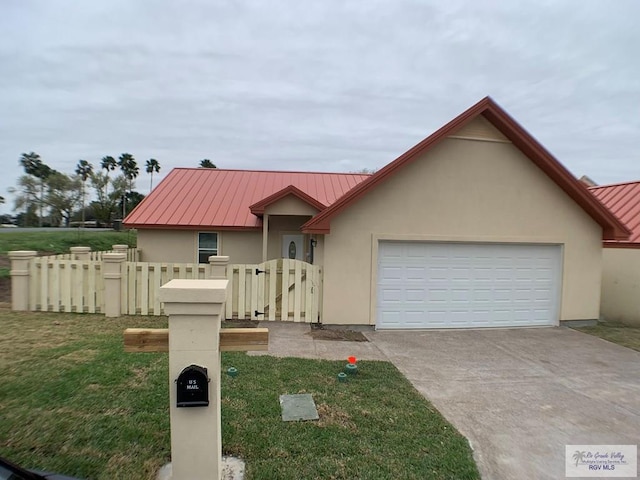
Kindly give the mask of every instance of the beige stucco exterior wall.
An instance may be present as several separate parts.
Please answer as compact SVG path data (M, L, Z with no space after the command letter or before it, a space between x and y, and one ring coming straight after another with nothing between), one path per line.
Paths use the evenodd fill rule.
M601 246L602 228L540 170L510 143L502 141L487 141L449 138L445 140L367 194L332 220L330 234L325 235L323 250L324 277L323 322L341 324L375 324L376 285L378 241L386 239L542 243L563 244L563 273L560 320L595 319L599 316L602 250Z
M262 231L221 231L222 238L221 245L221 255L229 256L231 264L253 264L262 262Z
M188 230L167 230L145 229L138 229L137 234L137 246L141 253L140 257L143 262L161 262L192 263L196 261L196 241L195 232Z
M318 213L318 210L300 199L292 195L288 195L265 208L265 214L272 215L293 215L312 216Z
M616 248L603 248L603 268L601 313L605 321L618 322L640 327L640 250L636 249Z
M197 261L197 233L201 231L215 231L217 230L175 230L139 229L137 236L137 245L141 252L142 261L149 262L160 262L193 263ZM231 263L261 263L262 233L259 231L218 231L218 239L219 255L229 256Z

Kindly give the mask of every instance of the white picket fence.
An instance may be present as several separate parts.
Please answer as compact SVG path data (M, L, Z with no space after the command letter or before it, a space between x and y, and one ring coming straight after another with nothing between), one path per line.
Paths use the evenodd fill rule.
M103 265L101 261L83 261L45 257L35 257L30 263L29 302L30 310L35 311L93 313L100 313L104 311L104 280L102 271Z
M137 315L164 315L163 305L159 300L159 292L162 285L173 279L205 279L210 277L210 264L174 264L143 262L123 262L122 267L121 296L121 308L122 314Z
M279 259L260 264L244 265L228 265L229 295L226 305L226 319L275 320L301 322L315 322L319 320L322 288L321 267L297 260ZM104 313L104 281L103 262L95 260L83 261L45 257L37 257L31 260L30 268L29 297L30 310L55 312ZM185 264L138 262L122 262L120 286L121 296L121 314L136 315L164 315L163 306L159 299L159 287L174 278L193 279L210 279L211 266L207 264Z
M65 253L64 254L60 254L45 256L41 256L36 258L51 260L69 260L73 261L78 259L75 253ZM101 262L102 258L105 253L115 253L114 249L107 251L92 251L88 252L90 262L91 261L97 261ZM137 262L139 259L139 250L136 248L129 248L126 250L127 260L129 262Z

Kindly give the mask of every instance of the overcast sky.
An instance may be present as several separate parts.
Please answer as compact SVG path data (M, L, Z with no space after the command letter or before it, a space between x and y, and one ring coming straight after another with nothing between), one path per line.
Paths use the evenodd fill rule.
M125 0L57 1L1 0L0 9L0 192L8 201L0 210L10 212L13 202L7 191L22 172L18 162L22 152L36 151L50 167L70 174L81 157L97 165L102 156L131 152L141 166L150 157L160 160L162 176L176 166L197 166L200 159L209 158L221 168L345 171L382 167L484 96L490 95L577 176L587 174L600 184L640 179L640 1L415 1L275 1L160 1ZM148 174L141 173L136 188L148 194Z

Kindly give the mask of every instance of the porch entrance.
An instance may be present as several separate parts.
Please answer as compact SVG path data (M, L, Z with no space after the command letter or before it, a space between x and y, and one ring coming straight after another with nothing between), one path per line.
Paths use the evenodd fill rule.
M282 258L292 259L299 260L305 260L304 255L305 248L304 247L304 234L284 234L282 237Z

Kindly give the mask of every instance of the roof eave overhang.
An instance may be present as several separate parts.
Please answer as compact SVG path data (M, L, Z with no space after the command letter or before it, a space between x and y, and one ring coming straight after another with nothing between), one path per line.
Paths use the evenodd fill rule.
M124 227L130 229L142 229L165 230L203 230L236 231L261 231L263 227L257 226L209 225L177 225L155 224L139 224L131 223L129 224L123 224Z
M634 242L614 241L603 241L603 248L610 248L631 249L640 249L640 242Z
M302 233L311 234L329 234L331 229L327 226L325 226L319 225L311 227L306 227L306 223L301 227L301 231Z

